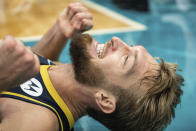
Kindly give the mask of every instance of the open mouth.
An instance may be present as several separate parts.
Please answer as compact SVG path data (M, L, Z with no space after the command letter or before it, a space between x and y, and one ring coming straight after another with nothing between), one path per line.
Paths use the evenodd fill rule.
M107 53L108 48L112 46L114 44L112 43L114 42L110 41L104 44L97 44L97 55L99 59L103 59L103 56L104 58L106 51Z

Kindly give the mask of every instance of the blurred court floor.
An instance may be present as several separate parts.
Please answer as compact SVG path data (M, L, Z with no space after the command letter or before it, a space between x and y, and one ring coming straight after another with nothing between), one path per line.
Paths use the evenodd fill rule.
M56 19L61 11L66 8L68 4L77 0L31 0L29 1L34 1L31 7L26 11L22 11L14 12L15 9L23 4L23 5L21 9L25 8L24 0L9 0L9 2L5 0L4 5L5 6L4 13L5 15L4 20L0 20L0 39L6 35L11 34L16 37L28 38L31 37L35 38L35 36L40 36L42 35L55 23ZM101 6L86 0L78 0L86 6L93 15L94 17L94 27L92 31L91 29L91 33L109 32L113 31L113 30L117 31L117 30L121 31L126 30L124 31L134 30L138 30L143 29L146 27L130 19L128 19L119 14Z

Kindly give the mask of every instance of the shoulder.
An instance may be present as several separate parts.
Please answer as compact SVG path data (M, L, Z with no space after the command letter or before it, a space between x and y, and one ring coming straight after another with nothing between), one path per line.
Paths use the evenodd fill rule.
M7 98L0 98L0 102L1 106L0 108L0 112L3 117L2 118L1 128L5 130L14 130L12 129L23 131L33 131L37 130L44 131L58 131L59 126L58 125L58 120L56 116L53 112L46 108L41 106L25 102L13 99Z

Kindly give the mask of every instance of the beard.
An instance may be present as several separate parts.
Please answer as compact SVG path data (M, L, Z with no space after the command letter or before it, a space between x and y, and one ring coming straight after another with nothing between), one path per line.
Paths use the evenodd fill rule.
M114 118L118 118L116 116L120 110L121 110L119 106L121 102L126 105L127 101L131 101L128 99L124 99L125 93L128 93L128 91L125 91L123 88L115 86L115 85L109 82L108 81L103 72L92 60L93 59L88 52L88 47L90 47L92 43L93 40L91 36L87 34L83 34L78 36L77 36L72 39L70 47L70 53L73 65L73 67L75 75L75 79L80 83L91 86L96 88L96 87L104 89L114 94L119 99L117 105L115 112L114 112L110 114L106 114L99 110L92 108L88 108L87 110L87 114L106 125L108 125L107 127L110 127L111 123L110 125L107 124L108 119L111 119L111 121L114 121Z
M72 40L70 46L70 53L73 65L75 75L75 79L79 82L86 85L93 86L98 86L102 84L104 80L104 77L103 73L100 68L97 67L95 63L92 62L93 58L90 55L88 51L88 47L90 47L92 43L93 39L90 35L86 34L82 34L75 36Z

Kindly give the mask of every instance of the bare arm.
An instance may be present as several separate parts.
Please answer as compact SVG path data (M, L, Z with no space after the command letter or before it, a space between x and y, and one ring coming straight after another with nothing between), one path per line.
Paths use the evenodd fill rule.
M43 37L32 49L35 52L41 55L54 61L57 61L61 52L66 44L68 39L73 37L75 35L84 31L88 30L93 27L92 16L84 6L81 5L83 4L77 3L72 3L60 14L56 22L53 26Z
M2 116L0 124L0 131L59 131L59 125L58 120L55 114L50 110L44 107L30 103L18 100L6 98L0 98L0 105L1 105L0 109L0 113Z
M64 47L67 42L68 38L63 35L59 30L60 30L57 24L55 24L43 37L32 49L32 50L40 55L55 61L57 61L59 57L60 53Z

